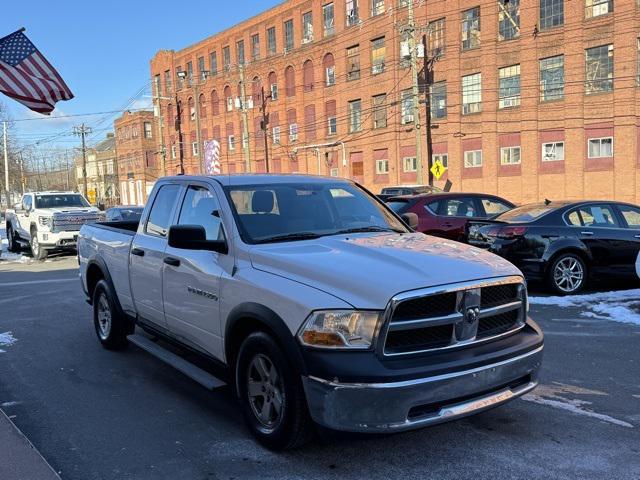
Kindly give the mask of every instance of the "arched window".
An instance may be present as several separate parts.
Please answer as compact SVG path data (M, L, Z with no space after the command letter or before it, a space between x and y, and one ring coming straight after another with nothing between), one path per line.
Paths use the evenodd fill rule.
M206 102L206 98L204 94L200 94L199 100L200 104L199 103L200 114L201 118L206 118L207 114Z
M211 94L211 107L212 115L214 116L218 115L220 111L219 98L218 94L216 90L213 90Z
M295 74L294 70L292 66L288 66L285 70L285 93L287 97L291 97L295 95Z
M261 99L261 95L262 83L259 77L257 76L253 78L252 85L252 94L254 105L255 106L256 106L260 105Z
M192 121L194 121L196 117L195 112L195 106L193 97L189 97L188 100L189 115L189 119Z
M303 65L303 83L305 92L309 92L313 90L314 86L314 68L312 60L306 60Z
M334 57L331 53L327 53L323 59L323 65L325 80L325 86L331 86L335 84L335 77L336 79L335 70L335 62Z
M275 72L271 72L268 77L269 88L269 92L271 96L271 99L274 101L278 99L278 91L277 76Z
M227 112L231 112L233 109L233 98L230 86L226 85L224 89L225 107L225 108Z

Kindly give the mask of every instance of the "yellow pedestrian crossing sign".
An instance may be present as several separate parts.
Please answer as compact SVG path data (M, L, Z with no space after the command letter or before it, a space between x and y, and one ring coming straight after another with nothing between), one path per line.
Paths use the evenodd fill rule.
M436 180L439 180L444 174L447 170L447 167L445 167L441 160L437 159L433 164L430 170Z

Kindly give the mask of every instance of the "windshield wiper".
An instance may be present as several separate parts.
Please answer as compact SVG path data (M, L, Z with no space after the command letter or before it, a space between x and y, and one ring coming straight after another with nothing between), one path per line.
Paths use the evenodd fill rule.
M323 236L317 233L309 232L300 232L294 233L280 235L258 240L256 243L260 244L267 243L272 243L282 241L290 241L301 240L321 238L319 237Z
M381 227L372 225L370 226L362 227L358 227L347 229L340 230L332 233L332 235L348 234L353 233L379 232L387 232L406 233L405 231L388 227Z

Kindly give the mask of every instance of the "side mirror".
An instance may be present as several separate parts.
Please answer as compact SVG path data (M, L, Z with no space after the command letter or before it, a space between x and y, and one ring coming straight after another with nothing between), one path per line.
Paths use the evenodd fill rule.
M169 228L168 237L168 243L170 247L187 250L205 250L217 252L223 254L228 253L228 247L225 240L207 240L204 227L197 225L174 225Z
M419 222L417 214L409 212L401 215L401 219L412 229L416 229L418 225Z

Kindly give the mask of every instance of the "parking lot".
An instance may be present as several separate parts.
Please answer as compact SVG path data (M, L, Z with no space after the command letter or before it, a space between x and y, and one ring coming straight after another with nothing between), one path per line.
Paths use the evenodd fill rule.
M4 256L0 263L0 406L63 479L116 479L375 478L535 478L574 479L601 478L636 479L640 474L640 325L633 324L640 316L640 290L614 295L587 293L583 301L556 301L534 295L530 312L546 332L545 359L540 387L534 393L505 406L462 421L393 436L332 435L321 439L297 451L276 454L261 448L249 436L227 388L211 394L176 371L134 347L118 354L101 349L93 330L90 309L84 300L77 277L76 257L54 257L40 264L20 255ZM605 319L622 314L630 324Z

